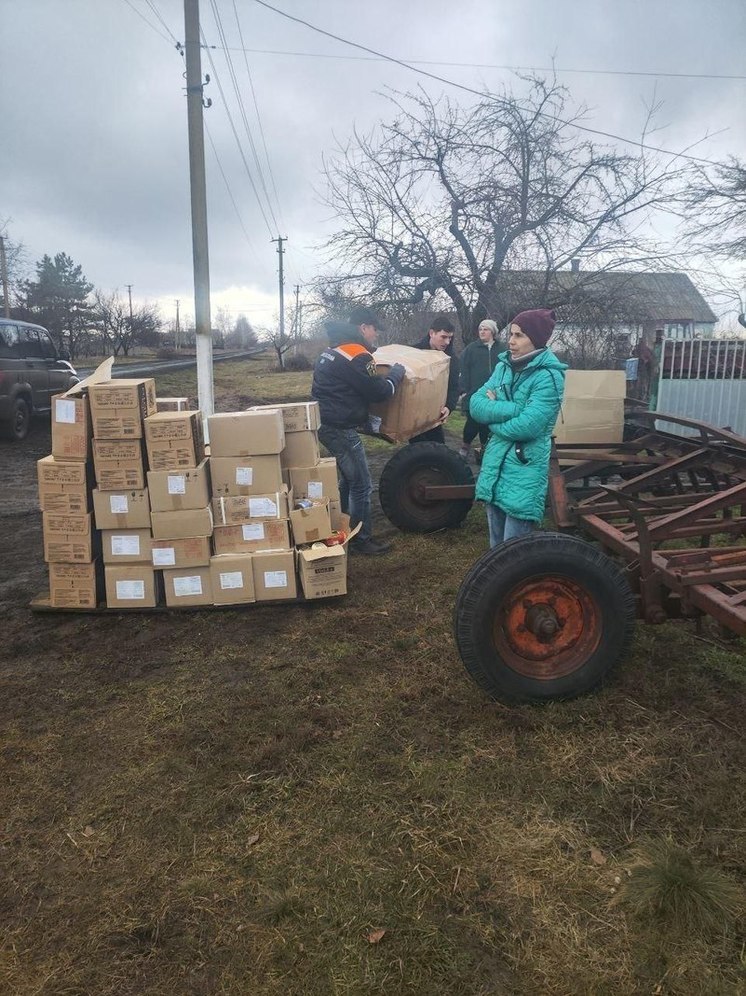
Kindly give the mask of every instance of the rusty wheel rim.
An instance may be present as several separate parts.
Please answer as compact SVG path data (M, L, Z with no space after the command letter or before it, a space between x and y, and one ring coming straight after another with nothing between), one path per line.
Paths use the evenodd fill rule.
M401 490L399 496L401 507L410 514L414 514L423 524L429 525L438 524L447 510L453 502L429 500L425 498L425 489L430 486L447 485L453 483L451 475L436 467L426 466L415 469L408 477L404 486Z
M540 680L553 680L567 675L582 667L599 645L602 627L599 606L590 591L568 578L557 576L546 576L525 580L511 590L496 612L492 628L495 648L506 665L525 677Z

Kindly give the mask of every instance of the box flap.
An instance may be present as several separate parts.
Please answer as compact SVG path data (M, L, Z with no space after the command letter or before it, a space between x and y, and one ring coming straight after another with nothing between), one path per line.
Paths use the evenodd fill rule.
M72 387L59 397L65 397L79 394L91 385L110 381L112 378L111 374L114 361L113 356L105 360L87 377Z

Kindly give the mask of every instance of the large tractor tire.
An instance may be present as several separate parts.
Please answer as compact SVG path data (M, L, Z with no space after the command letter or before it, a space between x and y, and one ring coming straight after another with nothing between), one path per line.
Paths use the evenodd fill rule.
M466 669L478 685L494 698L507 703L572 698L598 687L628 650L635 626L635 599L623 574L607 556L584 540L558 533L536 533L499 545L480 558L465 578L457 596L454 619L456 642Z
M466 462L455 452L443 444L435 442L421 442L400 448L385 465L379 482L379 497L384 513L391 522L403 531L425 533L460 526L473 504L473 494L467 498L434 500L424 498L424 488L430 486L462 486L474 488L474 478Z

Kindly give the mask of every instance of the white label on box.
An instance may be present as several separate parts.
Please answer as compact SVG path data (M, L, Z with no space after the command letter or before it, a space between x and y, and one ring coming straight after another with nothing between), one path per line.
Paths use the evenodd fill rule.
M119 600L133 600L145 598L145 582L142 580L120 580L116 582L116 598Z
M58 423L74 424L76 420L76 408L74 400L64 399L57 399L55 405L55 421Z
M202 595L202 578L198 575L194 576L178 577L173 579L174 595L179 596Z
M247 467L241 466L236 468L235 480L237 485L245 485L250 486L253 482L253 467Z
M236 572L232 572L220 573L220 586L222 590L244 588L242 572L238 571Z
M319 499L323 498L323 483L320 481L309 481L307 489L308 491L308 497L314 499Z
M112 555L132 556L140 554L140 539L138 535L131 536L127 535L113 535L111 538L111 551Z
M264 573L264 584L266 588L280 588L288 586L287 573L286 571L269 571Z
M253 498L249 497L249 513L250 517L267 516L278 517L278 506L276 502L269 498L264 497L260 498Z
M185 475L168 475L167 482L168 495L185 495Z
M175 548L171 547L172 548L152 548L152 561L154 566L162 567L175 565Z
M110 497L110 510L112 514L127 513L128 511L128 500L126 495L112 494Z
M251 524L243 524L242 529L243 538L245 541L262 540L265 538L265 531L263 523L253 523Z

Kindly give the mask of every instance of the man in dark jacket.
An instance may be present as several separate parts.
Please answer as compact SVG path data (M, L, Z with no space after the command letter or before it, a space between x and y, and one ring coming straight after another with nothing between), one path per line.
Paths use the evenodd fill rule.
M493 320L483 318L478 327L478 338L467 345L460 357L460 389L462 396L462 410L466 417L459 454L468 461L471 443L478 434L482 449L477 455L478 464L489 437L489 426L477 423L470 417L469 406L471 397L491 376L495 368L499 352L497 341L498 330L497 325Z
M372 354L380 323L374 311L362 307L353 309L348 322L331 322L326 326L330 345L320 356L314 368L312 396L319 404L321 423L318 438L336 459L340 476L341 509L349 514L351 528L362 522L361 529L350 545L351 552L369 555L386 554L390 545L373 540L371 503L372 483L364 447L357 429L368 422L370 404L384 401L393 396L405 373L402 364L394 364L384 378L378 375Z
M414 348L423 349L434 349L445 353L450 359L449 373L447 391L444 405L441 410L441 420L440 424L410 439L410 443L430 441L445 443L445 439L443 425L457 404L459 393L459 366L457 358L453 354L453 346L454 326L448 318L443 315L437 315L433 320L426 336L414 344Z

